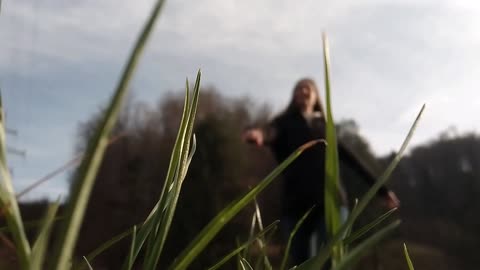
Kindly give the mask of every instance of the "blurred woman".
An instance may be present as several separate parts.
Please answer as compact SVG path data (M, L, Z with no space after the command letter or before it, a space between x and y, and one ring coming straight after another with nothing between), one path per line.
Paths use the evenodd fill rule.
M299 265L311 256L310 243L313 234L317 236L316 242L319 246L326 241L326 231L324 215L325 144L319 143L303 152L284 172L283 205L281 223L288 235L300 218L315 204L314 209L295 236L292 244L290 257L294 265ZM263 128L253 128L246 130L243 134L243 139L247 142L260 146L269 146L278 162L285 160L291 153L306 142L316 139L325 139L326 123L325 113L321 104L318 90L314 81L308 78L304 78L297 82L294 88L292 98L285 111L275 118L270 124ZM339 157L342 162L358 172L369 185L373 185L375 181L373 174L363 166L343 144L339 143L338 147ZM399 202L394 193L383 186L378 195L384 198L388 208L398 207ZM339 190L342 203L346 206L346 197L343 191Z

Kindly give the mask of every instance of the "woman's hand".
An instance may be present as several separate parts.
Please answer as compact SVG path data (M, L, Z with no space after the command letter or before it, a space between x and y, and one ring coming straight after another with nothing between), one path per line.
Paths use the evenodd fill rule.
M245 131L242 135L242 140L248 143L250 143L254 144L258 146L262 146L264 143L264 135L262 130L258 128L253 128Z
M397 208L400 206L400 202L396 195L393 191L388 191L388 192L385 199L385 206L389 209Z

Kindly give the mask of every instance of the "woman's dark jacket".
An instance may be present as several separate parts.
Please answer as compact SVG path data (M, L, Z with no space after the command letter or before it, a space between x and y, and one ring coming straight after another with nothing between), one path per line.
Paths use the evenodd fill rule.
M325 146L323 143L319 143L303 152L284 172L283 175L284 179L283 206L284 215L296 218L300 217L315 204L316 213L323 216L324 206ZM273 120L265 131L266 144L270 147L277 161L280 162L284 160L294 151L300 146L309 141L316 139L325 139L325 120L320 116L310 119L310 125L300 112L283 113ZM338 143L339 158L342 163L358 172L369 185L373 185L375 178L342 143ZM384 187L380 190L379 194L386 194L388 190Z

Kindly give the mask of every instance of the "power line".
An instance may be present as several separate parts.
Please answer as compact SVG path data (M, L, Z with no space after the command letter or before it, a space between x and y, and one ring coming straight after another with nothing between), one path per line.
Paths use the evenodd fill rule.
M27 157L26 156L26 150L20 150L15 148L9 147L7 147L7 152L14 155L19 156L23 158Z
M16 130L11 129L7 128L6 129L6 133L11 135L14 136L18 136L18 131Z
M25 158L26 156L26 150L21 150L17 148L13 147L8 147L7 145L7 153L8 153ZM17 135L18 137L18 131L14 129L12 129L6 128L6 133L16 137Z

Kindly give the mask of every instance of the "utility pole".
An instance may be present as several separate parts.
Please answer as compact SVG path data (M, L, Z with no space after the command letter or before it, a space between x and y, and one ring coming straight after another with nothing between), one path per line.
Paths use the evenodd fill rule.
M20 157L25 158L26 156L26 150L21 150L16 148L10 147L7 146L7 152ZM18 137L18 131L13 129L8 129L7 127L6 132L6 133L16 137L17 135Z
M7 152L16 156L18 156L24 159L26 158L26 150L21 150L16 148L10 147L7 146L6 150ZM18 137L18 132L15 130L6 128L6 133L16 137L17 135ZM11 174L12 174L13 176L14 172L13 168L9 168Z

